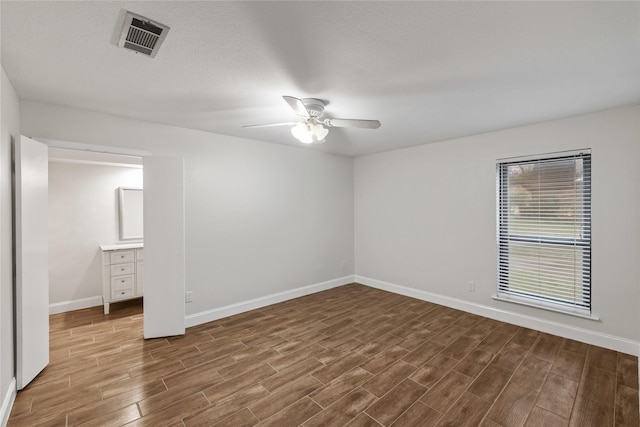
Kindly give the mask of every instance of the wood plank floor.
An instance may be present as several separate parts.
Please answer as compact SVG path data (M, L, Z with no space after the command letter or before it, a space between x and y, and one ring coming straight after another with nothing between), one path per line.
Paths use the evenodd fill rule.
M185 426L404 426L553 426L638 427L638 358L359 285L352 284L190 328L184 337L142 340L142 308L139 301L113 305L111 314L104 316L100 307L51 316L50 364L32 384L17 395L8 426L118 426L122 425Z

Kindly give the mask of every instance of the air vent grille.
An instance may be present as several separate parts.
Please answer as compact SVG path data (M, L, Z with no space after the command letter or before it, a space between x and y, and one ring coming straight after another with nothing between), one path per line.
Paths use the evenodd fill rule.
M160 46L166 36L169 27L153 22L147 18L134 14L130 12L126 12L120 39L118 45L119 46L154 58Z

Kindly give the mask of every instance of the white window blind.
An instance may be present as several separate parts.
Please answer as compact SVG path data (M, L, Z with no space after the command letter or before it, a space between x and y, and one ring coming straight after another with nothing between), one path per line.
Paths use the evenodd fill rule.
M497 297L503 299L588 315L591 311L591 153L587 150L534 159L510 159L498 162L497 169L498 267Z

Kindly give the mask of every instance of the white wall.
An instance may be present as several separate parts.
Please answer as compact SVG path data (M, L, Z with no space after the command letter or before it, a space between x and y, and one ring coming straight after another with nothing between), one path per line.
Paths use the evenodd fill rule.
M353 275L353 159L310 150L230 137L79 110L22 101L21 108L22 132L33 137L146 150L155 155L183 156L185 169L186 275L186 289L194 291L194 302L186 305L187 316L245 301Z
M101 253L98 247L102 244L114 244L119 242L118 187L142 187L142 168L110 166L87 162L83 163L67 162L58 160L49 162L49 297L51 305L85 299L102 295L102 286Z
M14 375L14 327L13 323L14 313L13 303L14 299L13 292L12 218L11 179L11 144L13 139L18 140L20 133L19 99L3 68L1 72L0 91L1 104L0 109L0 250L0 359L0 424L4 417L8 417L9 404L15 390Z
M636 354L638 350L639 326L640 228L640 108L633 106L507 130L357 158L355 162L355 233L356 279L381 286L398 285L410 288L411 292L493 316L588 340ZM574 149L592 148L592 291L593 313L601 318L599 322L493 300L496 284L496 159ZM476 281L476 293L467 292L467 281Z

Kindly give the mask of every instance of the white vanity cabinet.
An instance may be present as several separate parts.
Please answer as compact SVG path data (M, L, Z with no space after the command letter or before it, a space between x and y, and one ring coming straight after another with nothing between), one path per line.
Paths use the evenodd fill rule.
M143 280L144 258L144 251L142 243L131 243L133 244L110 245L101 245L102 253L103 291L104 314L108 314L110 303L139 297L143 296Z
M143 248L138 248L140 249L136 249L136 275L135 279L136 295L143 296L143 289L144 267L144 252Z

